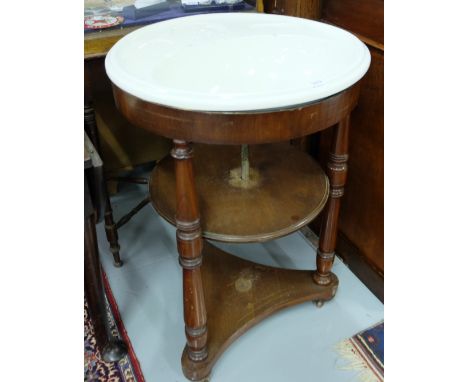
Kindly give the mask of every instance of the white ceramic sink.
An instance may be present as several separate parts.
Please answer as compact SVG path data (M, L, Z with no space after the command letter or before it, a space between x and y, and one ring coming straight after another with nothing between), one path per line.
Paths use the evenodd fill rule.
M366 72L370 63L370 55L366 46L352 34L341 29L322 23L294 17L253 13L219 13L184 17L149 25L129 34L116 43L108 53L105 64L107 73L113 83L125 91L146 101L183 109L203 111L241 111L280 108L316 101L344 90L358 81Z

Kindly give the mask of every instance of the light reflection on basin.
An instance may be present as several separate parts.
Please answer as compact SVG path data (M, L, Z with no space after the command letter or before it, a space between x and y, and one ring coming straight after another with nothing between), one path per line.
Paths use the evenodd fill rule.
M285 16L250 13L218 13L183 17L149 25L127 35L114 45L106 57L106 71L112 82L123 90L146 101L182 109L204 111L242 111L281 108L315 101L337 93L356 83L366 72L370 63L370 55L366 46L352 34L341 29L315 21Z

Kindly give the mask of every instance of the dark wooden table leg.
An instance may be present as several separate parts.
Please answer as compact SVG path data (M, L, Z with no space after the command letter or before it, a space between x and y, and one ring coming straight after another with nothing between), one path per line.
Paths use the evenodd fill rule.
M193 152L191 147L184 141L174 140L174 147L170 153L175 160L176 188L176 213L177 243L179 255L179 261L183 269L183 294L185 329L187 344L182 357L182 366L186 377L192 380L198 380L207 376L200 376L196 370L200 365L193 365L202 362L207 359L207 318L201 273L202 253L203 244L197 196L195 187L192 158Z
M118 241L118 237L117 226L113 218L113 213L109 197L106 190L104 190L105 194L105 211L104 215L106 236L109 243L110 248L114 261L114 266L119 267L123 266L123 262L120 257L120 246Z
M327 166L327 172L330 182L330 193L328 202L326 206L322 220L316 261L317 265L317 269L313 276L314 281L320 285L328 285L331 281L331 270L334 260L340 204L341 198L344 194L344 188L346 181L348 153L348 145L349 123L350 117L349 115L333 128L334 129L332 145Z
M84 271L85 281L85 292L87 297L90 314L94 325L97 345L101 352L104 362L114 362L119 360L127 354L126 346L122 341L117 339L112 335L108 321L105 303L105 297L102 282L95 227L94 214L85 218L84 233L84 243L85 267Z
M121 267L123 263L120 257L120 246L118 242L118 236L117 227L114 221L112 208L110 202L106 186L105 184L102 190L104 195L105 203L105 210L104 214L106 235L114 261L114 265L117 267ZM84 118L86 130L93 144L99 153L100 149L99 139L94 109L91 100L85 97L84 110Z

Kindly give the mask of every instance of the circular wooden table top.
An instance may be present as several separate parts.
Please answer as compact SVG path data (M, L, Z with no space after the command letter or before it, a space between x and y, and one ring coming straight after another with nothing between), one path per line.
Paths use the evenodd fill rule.
M129 34L114 45L106 57L106 71L113 84L116 103L121 112L134 124L168 138L204 143L227 144L250 144L276 142L304 136L326 128L342 120L357 103L359 81L366 72L370 63L370 55L366 46L352 34L341 29L315 21L278 15L220 13L179 18L147 26Z

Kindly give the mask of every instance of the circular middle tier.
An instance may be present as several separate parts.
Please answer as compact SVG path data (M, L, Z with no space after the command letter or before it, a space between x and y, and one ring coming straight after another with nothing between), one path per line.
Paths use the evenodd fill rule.
M327 177L321 168L310 156L288 144L261 145L249 146L250 175L247 181L241 179L241 146L228 146L195 144L193 158L196 188L198 196L203 236L208 239L226 242L259 242L281 237L297 230L315 218L325 206L329 192L329 183ZM176 208L174 159L170 155L161 161L152 172L149 188L152 205L160 215L174 225Z

